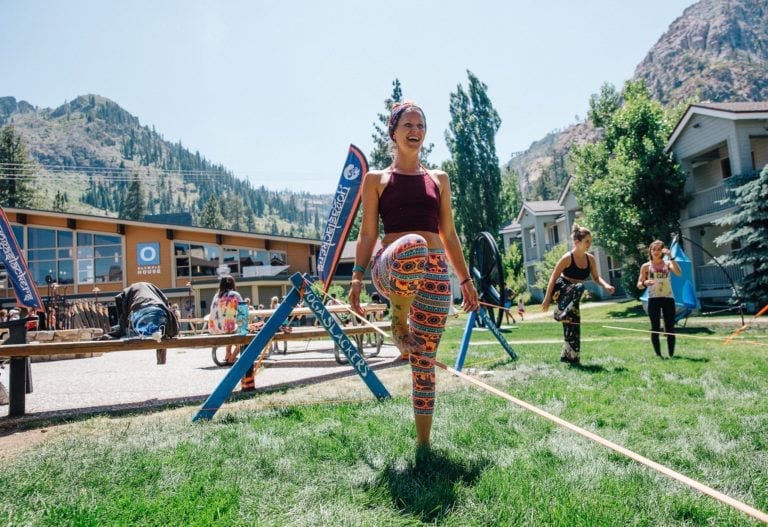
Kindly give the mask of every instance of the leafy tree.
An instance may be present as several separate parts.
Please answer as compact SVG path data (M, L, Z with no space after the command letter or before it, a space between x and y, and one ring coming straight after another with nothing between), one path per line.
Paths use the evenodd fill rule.
M221 211L221 206L218 197L213 193L207 200L201 215L200 224L204 227L214 229L223 229L225 221Z
M488 231L498 238L498 231L502 224L501 175L495 147L495 136L502 123L487 94L487 86L468 70L469 81L467 91L459 84L456 92L450 94L450 107L451 121L445 136L447 145L451 154L451 160L443 164L450 176L456 227L461 237L468 241L481 231Z
M503 265L506 277L506 285L510 287L518 296L523 295L527 295L527 284L523 262L523 256L521 247L519 241L514 241L508 248L502 258Z
M145 213L145 203L142 188L138 177L135 175L132 181L128 188L123 200L119 215L122 218L132 220L143 220Z
M31 166L32 161L28 154L27 149L20 134L17 134L12 126L9 125L0 130L0 171L4 175L0 180L0 205L9 207L28 208L33 205L34 191L30 183L33 173Z
M728 231L715 239L715 243L720 246L729 244L738 243L739 247L724 259L724 263L737 265L746 270L750 270L743 278L739 285L740 295L743 299L761 302L765 300L765 294L768 289L768 200L768 166L765 166L757 179L749 179L741 177L730 178L727 183L730 196L735 206L735 211L715 221L717 225L728 226Z
M604 83L599 94L591 94L589 102L590 109L588 115L595 127L603 128L609 125L612 117L621 105L621 94L616 90L615 86L609 83Z
M536 264L536 276L535 287L540 288L544 294L545 293L552 273L561 257L568 251L568 247L567 243L560 243L544 254L544 258Z
M685 176L670 154L665 152L666 143L672 124L659 102L651 99L643 81L625 83L621 96L623 103L620 107L616 106L616 93L604 86L600 96L593 96L590 102L590 118L603 125L604 138L596 143L574 148L572 155L574 170L573 190L585 214L586 224L596 233L597 243L622 262L622 282L625 290L640 294L634 284L641 262L646 257L643 248L654 239L669 239L671 234L678 231L680 212L686 203L683 194Z
M502 223L508 223L514 219L518 214L522 204L522 197L520 189L518 174L512 169L505 169L502 173L501 208L501 213Z

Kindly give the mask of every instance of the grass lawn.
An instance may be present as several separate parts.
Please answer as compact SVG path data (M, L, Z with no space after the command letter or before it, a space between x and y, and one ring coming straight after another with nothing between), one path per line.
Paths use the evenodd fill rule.
M0 525L100 526L107 525L369 525L586 526L759 525L747 515L438 369L438 397L431 451L416 451L408 390L393 391L394 399L380 403L367 396L342 402L307 391L281 391L281 404L269 404L275 394L262 394L226 404L211 422L191 423L196 406L150 413L89 417L49 427L48 439L4 458L0 479ZM482 381L763 511L768 511L768 343L765 326L750 328L741 339L725 346L722 340L740 325L733 318L699 317L680 330L675 359L656 358L647 334L604 327L648 330L649 323L636 301L582 310L582 367L559 363L561 326L549 318L527 319L504 332L520 358L513 362L489 332L475 328L464 370L473 369ZM453 366L466 319L462 316L448 327L437 359ZM409 377L407 367L390 370L384 380Z

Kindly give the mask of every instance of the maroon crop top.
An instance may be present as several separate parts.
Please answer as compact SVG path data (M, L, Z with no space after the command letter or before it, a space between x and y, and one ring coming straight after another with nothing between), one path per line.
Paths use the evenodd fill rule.
M440 190L432 177L427 171L422 169L422 173L417 175L410 175L391 172L389 180L379 199L379 211L385 234L400 232L423 231L439 233Z

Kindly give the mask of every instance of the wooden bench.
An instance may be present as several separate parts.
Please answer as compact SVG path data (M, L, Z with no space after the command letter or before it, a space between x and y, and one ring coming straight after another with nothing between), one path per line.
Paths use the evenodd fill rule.
M31 378L28 358L36 356L70 355L76 353L104 353L156 349L158 364L164 363L165 350L173 348L213 348L230 345L248 345L257 334L241 334L180 336L160 341L149 339L130 338L126 339L60 342L8 343L0 346L0 357L9 358L11 362L9 397L9 416L25 415L25 393L31 393ZM328 334L324 328L317 326L293 327L291 332L279 332L274 335L272 341L292 341L312 339L329 338ZM373 357L379 352L382 340L374 328L367 325L343 326L345 334L358 340L359 347L365 334L376 333L379 337L377 349ZM373 324L379 329L387 332L390 328L390 322L377 322ZM342 363L338 348L334 350L338 362Z

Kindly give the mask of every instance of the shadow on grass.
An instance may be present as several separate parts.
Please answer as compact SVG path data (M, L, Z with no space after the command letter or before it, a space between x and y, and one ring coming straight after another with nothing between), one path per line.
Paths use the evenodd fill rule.
M637 304L629 305L620 304L616 307L621 307L621 310L613 310L606 313L612 318L618 318L616 319L643 317L647 316L641 304Z
M606 373L610 371L604 367L600 365L592 364L582 364L569 364L570 368L577 369L589 373ZM618 372L622 370L626 371L626 368L617 368L609 370L612 371Z
M393 505L404 515L411 515L423 522L440 523L452 510L456 501L458 487L472 485L479 477L485 468L490 465L490 461L485 459L465 460L456 460L441 452L428 449L419 449L416 453L415 459L405 464L393 461L386 465L368 490L386 492L391 499Z
M682 356L677 354L669 360L678 361L684 361L696 363L706 363L710 362L710 359L706 357L690 357Z

